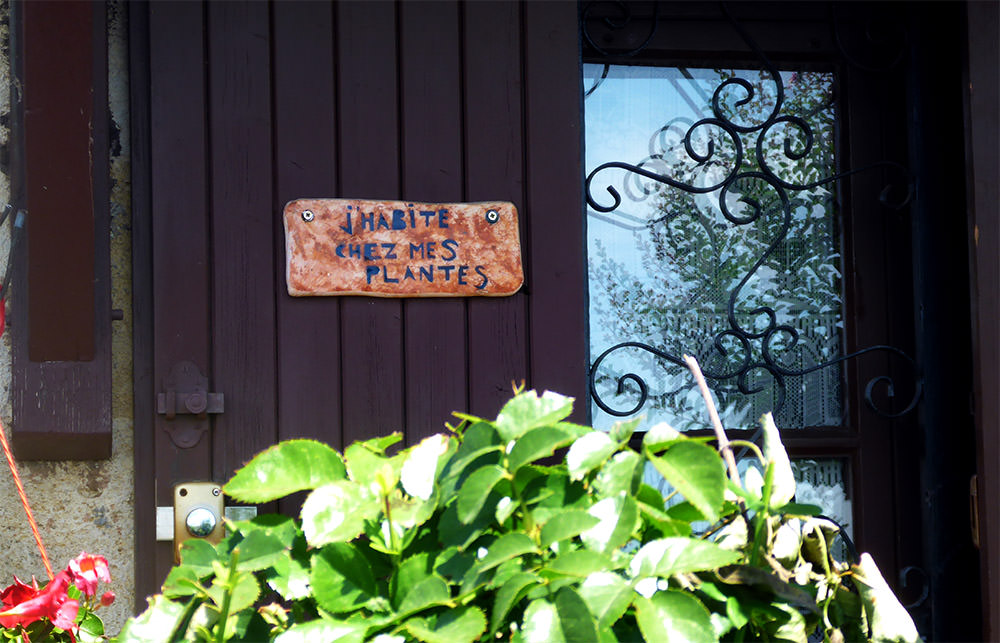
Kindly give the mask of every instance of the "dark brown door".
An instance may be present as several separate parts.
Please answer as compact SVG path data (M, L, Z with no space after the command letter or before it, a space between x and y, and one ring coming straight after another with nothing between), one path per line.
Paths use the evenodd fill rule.
M515 382L586 398L579 138L579 76L576 7L570 3L223 3L159 2L132 7L132 58L137 165L136 182L137 323L148 333L140 337L137 448L138 596L154 590L170 561L170 544L152 542L153 506L170 504L172 485L189 479L225 480L255 453L281 439L308 436L337 445L401 430L409 443L440 430L456 409L494 416ZM285 203L299 197L351 197L443 202L512 200L520 211L526 284L515 296L491 299L290 298L286 293L280 212ZM167 390L198 371L207 378L206 392L223 395L223 413L187 414L185 393Z
M584 46L579 17L612 11L608 25L627 25L594 41L618 63L703 68L761 64L740 29L753 36L772 61L835 73L839 120L833 131L841 170L889 160L908 168L902 179L887 166L853 175L838 188L844 300L844 353L882 344L902 348L923 367L967 321L957 316L925 325L925 305L939 311L962 304L932 296L966 290L961 273L942 287L937 278L964 266L964 219L947 226L933 213L948 197L920 201L936 175L961 184L961 174L940 173L940 160L954 157L954 148L920 146L940 130L920 121L920 114L935 114L934 84L919 72L934 35L913 32L919 22L897 4L871 19L885 32L875 46L896 48L887 65L866 63L865 19L825 4L733 3L737 27L715 4L634 3L621 11L619 3L445 2L160 2L130 6L135 243L137 596L154 591L171 560L170 544L154 540L155 505L170 505L172 485L185 480L224 480L255 453L283 438L309 436L342 446L358 439L401 430L409 443L440 429L454 409L494 415L515 382L574 395L580 422L590 418L585 236L582 61L598 61L593 46ZM285 291L281 207L300 197L374 198L445 202L511 200L519 207L526 285L512 298L392 300L361 298L290 298ZM960 376L968 345L952 341L957 360L923 370L925 404L901 419L872 413L865 400L869 381L884 395L884 374L896 377L898 399L877 401L894 412L914 381L908 368L879 353L843 365L844 419L835 426L796 428L787 441L795 456L846 460L858 542L878 556L892 583L925 613L962 578L945 572L950 550L967 566L969 545L932 538L937 514L920 503L930 490L939 504L965 507L968 499L941 491L964 477L965 450L935 463L926 450L943 431L943 418L969 388ZM204 393L222 395L223 413L188 414L181 385L204 375ZM918 198L902 210L885 209L878 196L891 183L890 201L913 185ZM934 4L920 20L954 20L956 13ZM958 65L943 62L937 77L956 82ZM914 113L914 93L930 98L927 111Z

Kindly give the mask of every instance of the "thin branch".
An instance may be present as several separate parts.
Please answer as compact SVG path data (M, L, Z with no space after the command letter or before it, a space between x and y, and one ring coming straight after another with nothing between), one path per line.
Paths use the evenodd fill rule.
M722 424L703 374L695 357L684 354L683 359L694 376L707 407L714 431L717 437L719 450L728 467L730 477L737 488L742 488L737 467L728 438Z

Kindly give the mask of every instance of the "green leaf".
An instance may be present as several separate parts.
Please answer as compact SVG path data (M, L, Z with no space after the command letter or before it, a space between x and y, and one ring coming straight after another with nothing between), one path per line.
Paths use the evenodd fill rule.
M597 624L584 599L572 587L564 586L555 593L555 604L559 617L561 629L566 640L576 643L597 643L599 638Z
M587 604L591 613L598 621L598 627L602 629L610 627L622 617L628 608L634 592L631 586L618 574L608 571L595 571L587 576L579 588L579 594Z
M299 439L282 442L258 454L247 465L240 469L224 487L225 494L239 501L249 503L269 502L298 491L314 489L346 477L345 465L339 454L332 448L318 441Z
M455 454L448 465L448 476L459 476L467 465L484 454L495 451L502 452L505 447L492 423L484 422L479 422L472 425L466 430Z
M87 612L83 618L79 623L79 628L77 634L77 640L83 643L102 643L107 640L104 636L105 632L104 625L99 616L93 612Z
M567 640L561 629L558 611L555 605L544 599L537 599L528 604L524 612L521 628L524 643L566 643Z
M235 530L245 537L254 531L260 531L278 538L285 547L291 547L301 530L292 517L278 514L265 514L257 516L250 520L234 522Z
M540 398L535 390L519 394L506 403L496 420L496 427L503 443L517 438L534 428L553 424L567 418L572 410L573 399L550 391L544 392Z
M531 538L521 532L512 532L502 536L489 546L487 553L480 561L478 565L478 571L482 572L495 567L505 561L530 553L538 553L537 548Z
M817 516L822 515L824 510L819 506L815 505L790 502L775 509L775 513L797 516Z
M603 464L594 480L593 485L596 495L600 498L610 497L624 493L631 495L637 483L641 480L642 466L642 459L640 455L631 450L627 450L615 454L610 460Z
M592 470L604 463L618 448L618 443L606 434L599 431L594 431L577 439L569 449L566 458L567 467L572 480L581 480Z
M661 422L649 428L643 437L643 449L654 454L666 448L676 442L687 439L683 434L677 431L665 422Z
M310 546L317 547L330 543L350 541L363 531L365 520L372 519L378 515L380 510L377 499L373 497L367 487L348 480L343 480L317 488L306 499L302 508L302 529Z
M736 562L742 557L740 553L724 549L713 543L692 538L678 537L670 537L649 542L642 546L629 564L629 572L633 579L650 576L667 577L676 573L702 571L716 569Z
M912 619L896 597L882 575L869 553L862 553L858 564L852 566L853 580L860 593L872 632L872 639L876 641L888 641L908 643L919 641L920 639Z
M546 522L541 531L540 538L540 547L545 548L554 543L576 536L598 524L600 520L596 517L583 510L570 510L562 513L555 514Z
M177 598L187 596L193 596L198 594L198 589L201 585L200 577L196 571L192 567L185 565L172 567L168 573L167 577L162 586L162 593L169 598Z
M512 473L516 472L519 468L536 460L553 455L556 449L569 445L574 439L573 434L565 430L549 426L529 430L517 439L508 456L508 470Z
M600 520L599 524L580 534L581 540L588 549L607 553L621 547L631 539L639 524L639 511L635 500L631 496L625 495L602 499L586 511Z
M636 610L636 619L645 640L661 643L683 642L688 643L708 643L718 641L713 629L709 613L703 604L692 596L681 592L671 590L656 593L650 600L636 594L633 600Z
M490 625L491 632L496 632L503 624L509 612L531 588L540 584L542 580L534 573L521 572L511 577L496 591Z
M609 437L620 444L623 444L628 441L642 420L642 416L631 419L615 422L609 430Z
M323 619L319 619L294 625L274 639L274 643L363 643L368 626L362 622L335 621Z
M235 548L239 551L238 568L242 571L259 571L270 567L286 552L286 547L279 536L260 530L249 532Z
M309 580L310 569L308 565L290 552L285 552L283 556L274 562L272 572L267 574L267 582L268 586L286 600L296 600L305 598L311 595L310 578Z
M416 584L433 574L431 566L431 554L427 552L420 552L400 562L389 583L390 598L394 608L398 608L403 599Z
M234 569L228 568L228 574L219 575L213 580L212 585L208 588L208 592L217 608L222 608L225 594L230 592L230 614L234 614L252 606L260 596L260 587L254 576L249 573L234 573ZM235 583L232 581L235 576Z
M443 463L447 452L455 446L447 436L440 434L436 434L428 437L410 449L401 469L400 478L403 488L410 496L427 501L433 493L440 462Z
M375 445L369 444L374 441L356 442L347 447L344 456L350 479L357 483L366 484L376 481L376 474L384 465L389 464L397 474L402 465L401 454L390 458L384 455L384 450ZM390 437L400 436L398 434L394 434Z
M692 504L710 523L718 520L720 509L723 503L726 480L724 468L721 458L715 450L705 445L691 441L682 441L674 444L660 457L649 455L649 459L660 474Z
M785 601L800 608L816 613L818 609L813 596L798 586L787 583L768 571L748 565L732 565L720 569L715 573L719 580L728 585L742 585L764 590Z
M404 625L407 631L418 640L428 643L470 643L479 639L486 629L486 619L481 610L471 605L447 611L438 616L434 622L429 619L414 618L407 621Z
M780 434L773 420L771 413L765 413L761 419L763 430L762 450L766 461L774 467L774 475L770 506L775 507L783 505L791 501L795 497L796 483L788 456L781 441Z
M507 476L507 472L499 466L489 465L478 469L469 476L459 490L456 505L459 520L464 524L468 524L472 522L482 509L487 498L498 482Z
M148 606L146 610L137 616L129 619L122 628L117 640L133 643L163 643L167 641L174 642L177 630L189 615L191 609L198 601L186 603L172 601L162 595L157 594L148 598Z
M345 543L334 543L324 547L312 556L312 569L310 575L310 582L315 599L322 608L332 613L350 612L361 607L376 593L375 583L369 563L353 546Z
M587 550L576 550L563 553L550 561L540 571L549 577L554 573L564 576L571 576L583 578L598 571L607 571L616 567L609 556L599 552Z
M437 576L432 575L421 580L412 587L401 602L398 611L401 615L411 614L433 605L440 605L450 602L451 597L448 585L444 580Z
M453 546L463 549L481 536L485 530L493 523L495 513L488 508L494 507L500 499L499 494L493 493L488 498L481 510L469 524L464 524L459 520L457 510L457 502L453 502L447 506L438 521L438 537L442 545L446 547Z
M185 541L180 548L181 560L181 564L191 569L201 578L203 578L213 573L213 563L219 560L218 554L214 545L203 539L192 538Z

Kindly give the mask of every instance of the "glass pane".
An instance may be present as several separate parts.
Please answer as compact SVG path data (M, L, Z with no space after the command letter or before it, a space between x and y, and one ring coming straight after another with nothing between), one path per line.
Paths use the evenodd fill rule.
M749 428L763 412L777 409L776 422L783 428L840 425L843 411L840 364L810 370L841 355L842 315L839 238L832 187L818 182L834 174L833 73L783 70L780 118L762 130L778 103L778 83L766 71L591 65L584 66L586 165L588 175L607 162L624 162L634 169L603 168L589 179L588 192L598 207L588 206L589 306L591 359L594 364L593 424L606 428L617 419L600 406L631 416L645 385L649 398L637 412L646 416L644 427L663 420L680 430L705 427L705 408L688 372L676 363L685 354L695 354L709 378L726 426ZM672 179L674 186L642 175L646 171ZM718 114L712 112L713 95L718 87ZM643 347L620 345L632 341L659 351L659 355Z

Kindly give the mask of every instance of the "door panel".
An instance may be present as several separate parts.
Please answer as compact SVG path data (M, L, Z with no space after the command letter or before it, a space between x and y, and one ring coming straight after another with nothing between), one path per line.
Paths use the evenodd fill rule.
M136 417L138 453L153 452L154 467L136 467L156 488L156 499L138 498L137 520L152 522L156 505L170 505L174 483L191 480L225 480L252 455L281 439L309 436L342 447L354 441L402 430L408 444L442 429L454 409L494 416L516 382L586 398L582 286L584 271L580 232L578 31L573 3L431 3L297 2L159 3L133 6L133 78L149 77L150 135L135 146L148 151L152 180L148 220L151 257L135 259L140 280L147 269L153 293L153 395L162 391L172 366L190 360L209 378L209 390L225 395L225 412L217 416ZM513 201L521 213L526 286L512 297L481 299L292 298L287 295L281 210L286 202L299 197L349 197L451 202L504 199ZM142 544L138 550L155 552L156 566L139 565L139 595L155 590L171 561L170 543ZM185 428L194 445L178 447L169 436ZM294 499L278 506L295 512ZM576 419L587 416L582 402Z

